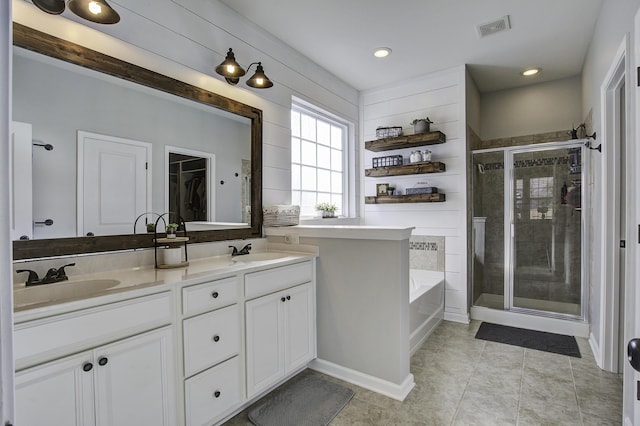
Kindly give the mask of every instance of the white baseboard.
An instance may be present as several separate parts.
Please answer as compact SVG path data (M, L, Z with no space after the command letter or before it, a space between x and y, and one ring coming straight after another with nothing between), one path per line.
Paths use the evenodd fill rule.
M448 313L445 309L444 316L444 320L454 322L469 324L470 322L469 314L461 314L449 312Z
M440 308L425 321L415 331L410 334L410 356L412 356L423 344L427 339L433 332L438 325L442 322L443 318L443 310L444 309Z
M590 331L589 323L581 321L552 318L494 309L474 306L471 309L471 318L475 320L480 320L508 326L516 327L554 333L588 338Z
M413 375L409 374L400 385L354 370L320 359L315 359L309 364L309 368L372 391L400 401L403 401L415 385Z
M597 366L602 369L603 363L602 355L600 347L596 340L594 334L590 333L588 341L594 356Z

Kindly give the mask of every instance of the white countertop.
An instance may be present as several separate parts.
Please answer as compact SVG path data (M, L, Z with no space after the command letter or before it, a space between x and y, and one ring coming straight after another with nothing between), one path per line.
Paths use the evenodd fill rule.
M393 227L371 226L337 225L297 225L299 226L276 227L269 227L264 229L265 236L282 236L296 234L301 237L326 238L353 239L372 240L387 240L396 241L409 239L414 227Z
M18 292L38 292L44 295L42 299L35 297L36 302L23 306L14 306L14 322L19 323L43 317L72 311L98 305L170 290L174 287L200 283L241 273L247 273L262 269L285 265L316 257L315 253L306 253L277 251L284 256L276 259L249 261L251 262L235 261L229 255L190 260L188 266L174 269L156 269L152 266L116 270L73 276L67 281L28 287L24 283L14 284L14 295ZM116 280L120 283L109 288L76 298L69 298L62 301L49 300L45 297L55 291L56 284L88 282L97 280Z

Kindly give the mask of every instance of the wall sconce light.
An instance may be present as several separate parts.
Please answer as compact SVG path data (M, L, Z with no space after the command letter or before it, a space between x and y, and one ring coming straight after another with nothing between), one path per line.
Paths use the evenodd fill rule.
M114 24L120 21L120 16L114 9L109 6L106 0L69 0L68 5L70 10L77 15L85 19L96 23L105 24ZM65 0L32 0L35 6L46 13L58 15L64 12L65 8Z
M235 85L239 82L240 78L246 74L246 71L239 65L235 59L235 55L230 47L224 61L215 68L216 73L224 77L226 82L231 85ZM246 81L246 84L251 87L261 89L273 87L273 83L265 74L261 62L253 62L248 66L247 71L251 70L251 66L256 65L256 71L253 76Z

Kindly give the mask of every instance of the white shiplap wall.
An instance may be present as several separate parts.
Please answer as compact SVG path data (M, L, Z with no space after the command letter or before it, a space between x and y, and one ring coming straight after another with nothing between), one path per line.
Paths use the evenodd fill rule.
M383 205L364 205L364 224L369 225L414 226L413 235L445 236L445 274L446 278L445 319L468 322L467 303L467 268L466 255L467 245L466 208L466 136L465 71L464 65L393 85L363 92L360 99L361 115L361 132L364 140L374 140L376 127L403 126L403 134L413 134L413 128L409 123L415 118L427 116L433 121L432 130L440 130L446 135L447 143L426 147L433 152L433 160L446 163L446 172L435 174L396 176L388 178L365 178L362 170L363 195L375 195L376 183L393 183L403 194L406 188L414 186L418 181L426 181L446 194L446 203L389 204ZM371 168L372 157L402 154L406 163L412 149L377 152L365 151L363 142L361 150L363 168Z
M77 18L67 10L63 16L52 16L41 12L30 3L23 0L12 0L14 9L13 20L20 23L204 88L261 109L263 113L263 200L265 204L290 202L290 109L292 96L306 100L355 124L358 119L358 92L290 47L253 24L225 5L216 0L115 0L111 2L121 15L121 21L116 25L97 25ZM244 86L244 79L235 87L228 85L215 74L214 69L224 58L229 47L233 48L237 59L245 68L252 61L262 61L266 74L276 83L273 88L261 91Z

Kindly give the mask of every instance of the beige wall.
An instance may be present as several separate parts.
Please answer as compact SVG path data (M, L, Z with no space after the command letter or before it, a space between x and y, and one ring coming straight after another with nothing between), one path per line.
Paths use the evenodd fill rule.
M581 102L581 86L580 75L569 78L517 88L481 94L480 108L481 112L481 123L480 136L482 140L510 137L550 132L574 127L583 122Z

